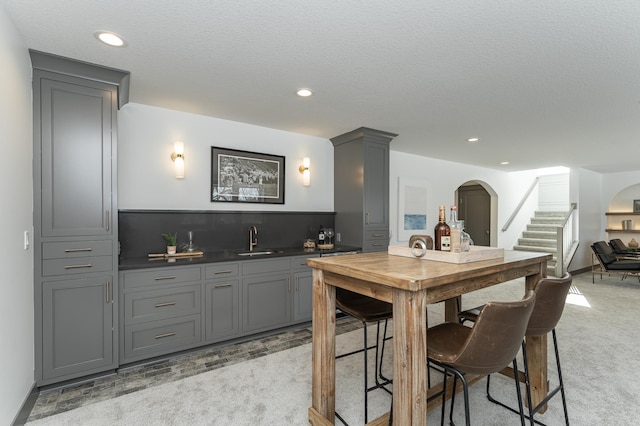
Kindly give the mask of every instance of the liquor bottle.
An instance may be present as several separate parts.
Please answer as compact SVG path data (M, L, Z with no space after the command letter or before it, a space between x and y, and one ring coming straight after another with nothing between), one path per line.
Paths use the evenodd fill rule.
M318 236L318 243L319 245L323 245L325 242L325 232L323 226L324 225L320 225Z
M434 249L444 251L450 251L450 228L445 221L445 206L440 204L439 209L439 221L434 230L435 239L434 240Z
M450 251L453 253L461 253L461 246L462 226L460 222L457 218L457 207L454 205L450 207L450 218L448 224L450 228Z

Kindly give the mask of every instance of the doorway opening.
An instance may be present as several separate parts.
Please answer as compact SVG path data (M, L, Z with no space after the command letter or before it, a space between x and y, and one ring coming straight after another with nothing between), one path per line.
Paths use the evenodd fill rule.
M491 186L481 181L474 180L466 182L456 189L455 199L457 200L458 220L464 220L465 231L470 234L475 245L496 247L498 239L497 236L497 208L498 198L496 193Z

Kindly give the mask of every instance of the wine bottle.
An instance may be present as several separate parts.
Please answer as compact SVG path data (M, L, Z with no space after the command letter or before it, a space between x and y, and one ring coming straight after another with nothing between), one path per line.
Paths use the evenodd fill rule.
M439 209L439 219L438 223L435 227L434 232L435 238L434 245L434 249L444 251L450 251L450 228L445 221L445 206L440 204Z
M448 224L450 228L450 251L453 253L461 253L461 242L462 228L460 223L457 218L457 207L454 205L450 207L450 218Z
M321 245L325 243L325 234L324 230L323 225L320 225L318 236L318 244Z

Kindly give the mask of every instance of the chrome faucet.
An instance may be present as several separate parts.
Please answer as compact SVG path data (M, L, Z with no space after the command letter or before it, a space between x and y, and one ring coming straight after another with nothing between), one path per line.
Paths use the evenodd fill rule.
M252 226L250 227L249 228L249 252L253 251L253 248L258 245L258 241L257 237L258 231L256 227L257 226Z

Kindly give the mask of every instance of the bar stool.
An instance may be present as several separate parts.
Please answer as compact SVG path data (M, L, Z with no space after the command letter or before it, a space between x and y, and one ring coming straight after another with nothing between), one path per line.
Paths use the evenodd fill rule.
M456 322L446 322L430 328L427 332L427 354L429 361L444 369L442 416L441 424L444 424L446 391L447 385L447 373L453 376L453 390L451 400L450 422L453 426L453 409L455 401L455 391L458 379L462 381L465 406L465 425L470 426L470 416L468 386L464 374L488 375L498 372L511 363L517 372L516 355L523 339L536 299L535 293L531 290L522 300L511 302L487 302L479 315L473 327L468 327ZM518 378L515 376L515 382L517 391L520 419L523 426L525 417Z
M536 296L536 303L525 333L525 337L543 336L551 332L553 339L559 385L548 393L546 397L535 407L532 406L528 365L526 354L526 340L522 342L525 382L529 412L528 418L533 426L534 423L544 424L534 419L534 415L554 396L559 392L561 393L566 426L569 425L568 413L561 368L555 328L561 317L565 304L566 298L572 283L572 276L567 273L561 278L543 278L536 285L534 289ZM481 306L460 313L459 317L462 321L467 320L474 321L478 318L478 314L485 308ZM490 401L516 412L516 410L493 398L490 393L490 376L487 380L487 397ZM517 370L513 370L516 376L518 376Z
M337 359L363 352L364 364L364 415L365 423L368 423L368 393L377 389L382 389L391 394L391 391L384 386L391 384L392 380L385 377L382 373L382 362L384 354L384 349L385 341L391 338L386 336L387 332L387 321L393 317L393 308L392 304L340 288L336 288L336 305L338 309L358 320L363 324L363 335L364 341L363 348L347 353L335 356ZM368 379L368 349L375 349L375 385L369 386ZM367 329L367 323L377 323L376 344L372 346L368 346ZM384 330L382 340L382 345L380 348L380 325L384 320ZM336 416L340 421L346 425L347 423L336 411Z

